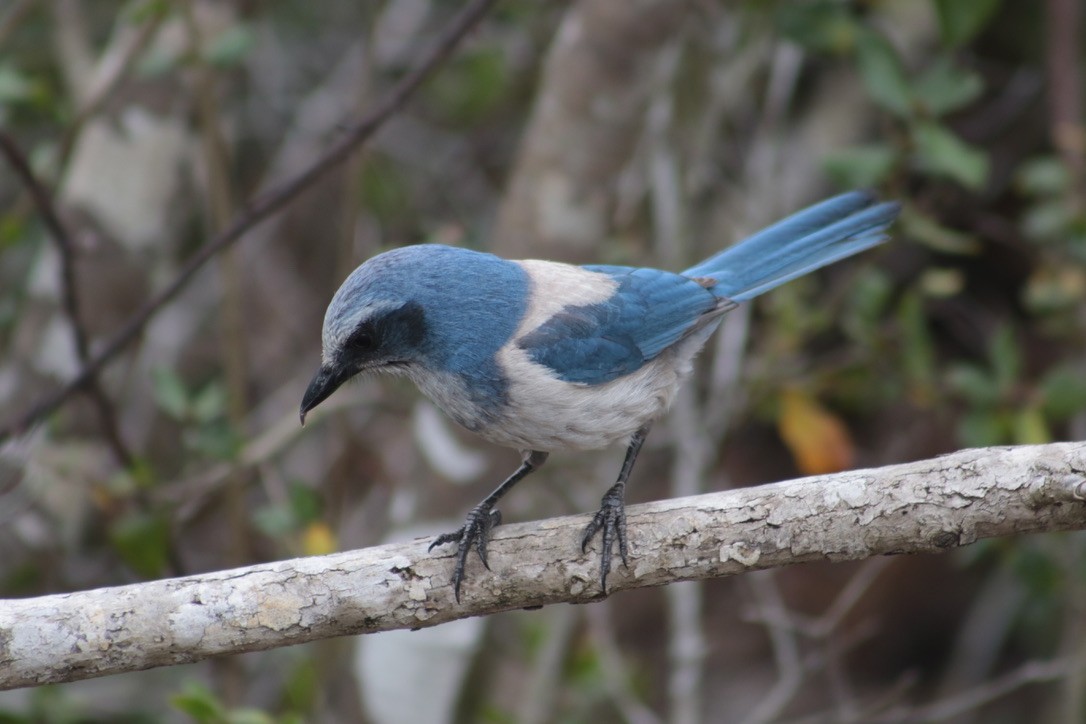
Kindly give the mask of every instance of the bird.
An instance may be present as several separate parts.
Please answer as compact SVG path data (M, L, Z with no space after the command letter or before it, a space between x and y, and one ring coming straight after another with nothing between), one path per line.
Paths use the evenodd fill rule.
M471 549L488 570L487 548L492 529L502 521L496 503L556 451L598 449L621 443L627 448L619 474L579 539L583 554L594 537L601 534L599 587L605 596L616 542L622 564L629 566L624 493L636 460L652 424L665 413L682 383L691 373L694 359L729 310L788 281L883 243L901 204L881 201L871 191L846 192L801 210L681 272L617 265L574 265L544 260L508 260L489 253L438 244L409 245L380 253L358 266L335 292L323 318L321 363L301 399L300 420L351 378L374 372L407 377L454 422L492 443L520 451L521 465L468 513L460 529L436 536L428 549L455 543L456 559L452 580L457 603Z

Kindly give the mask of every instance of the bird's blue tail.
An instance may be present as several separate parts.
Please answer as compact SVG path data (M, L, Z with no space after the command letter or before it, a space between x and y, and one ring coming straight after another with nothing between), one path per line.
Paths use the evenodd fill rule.
M708 277L718 281L711 289L716 295L743 302L795 278L884 242L887 228L896 218L900 210L899 203L879 203L872 193L861 191L853 191L832 198L807 208L770 226L681 273L688 277Z

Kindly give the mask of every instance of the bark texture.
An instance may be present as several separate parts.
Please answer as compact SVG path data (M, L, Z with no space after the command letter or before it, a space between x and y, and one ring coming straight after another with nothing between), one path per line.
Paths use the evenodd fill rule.
M0 688L68 681L199 660L212 656L284 646L332 636L431 626L455 619L560 602L588 602L599 596L597 547L582 555L577 543L588 516L571 516L497 528L490 546L490 572L471 558L461 606L454 603L450 579L453 563L451 550L427 551L428 539L147 583L28 599L0 601ZM1086 528L1086 442L969 450L935 459L630 506L628 516L632 558L628 570L619 565L609 580L612 591L727 575L816 560L854 560L878 555L941 551L989 537Z

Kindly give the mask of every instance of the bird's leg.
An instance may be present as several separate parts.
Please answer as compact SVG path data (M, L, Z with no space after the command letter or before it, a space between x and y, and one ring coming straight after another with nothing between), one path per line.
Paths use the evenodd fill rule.
M523 478L543 465L549 454L545 452L532 451L527 454L519 468L503 482L489 495L469 512L462 527L455 531L437 536L427 549L430 550L442 544L454 542L458 544L457 559L453 577L455 598L459 604L460 598L460 588L463 578L467 556L473 545L484 566L489 570L487 558L487 546L491 529L502 522L500 512L493 508L499 499Z
M624 499L625 487L639 452L650 428L647 424L637 431L631 438L617 482L606 492L601 501L601 506L584 530L581 543L583 553L596 533L602 530L602 542L600 578L602 592L606 594L606 579L611 567L611 561L614 541L618 541L620 556L624 566L628 566L627 559L628 549L626 533L626 520Z

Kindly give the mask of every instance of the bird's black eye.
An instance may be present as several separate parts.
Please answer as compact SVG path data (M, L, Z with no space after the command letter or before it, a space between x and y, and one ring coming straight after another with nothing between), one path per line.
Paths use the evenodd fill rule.
M376 337L372 328L368 325L355 330L347 340L346 347L352 351L358 353L368 352L374 349L376 345Z

